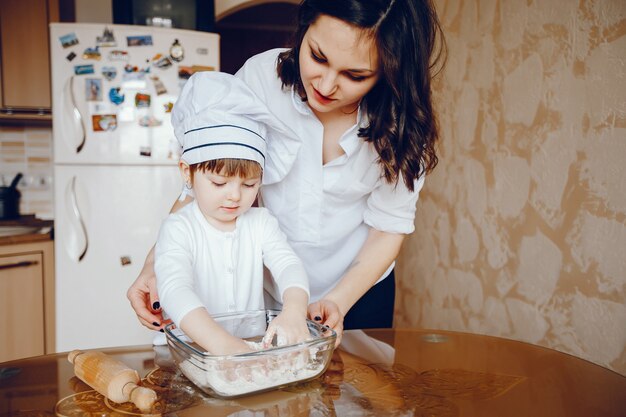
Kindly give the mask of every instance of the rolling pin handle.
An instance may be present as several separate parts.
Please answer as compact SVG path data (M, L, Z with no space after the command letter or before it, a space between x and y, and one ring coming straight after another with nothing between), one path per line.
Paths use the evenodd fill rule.
M126 394L130 401L136 405L142 412L150 411L157 399L156 393L152 390L138 385L132 382L128 382L123 388L124 393Z
M73 364L75 363L76 357L84 353L83 351L79 350L72 350L68 355L68 361Z

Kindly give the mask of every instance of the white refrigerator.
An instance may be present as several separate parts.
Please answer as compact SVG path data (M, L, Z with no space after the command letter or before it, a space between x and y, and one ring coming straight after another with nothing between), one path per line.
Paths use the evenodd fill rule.
M140 325L126 298L126 291L139 273L146 256L156 239L160 225L180 192L182 184L177 166L179 149L172 130L169 113L184 83L193 72L219 69L219 35L210 33L142 26L52 23L50 29L53 105L56 313L56 351L151 343L154 333Z

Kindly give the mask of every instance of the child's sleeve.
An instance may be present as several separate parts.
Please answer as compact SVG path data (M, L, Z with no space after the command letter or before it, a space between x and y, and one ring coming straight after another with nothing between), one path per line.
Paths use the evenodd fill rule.
M262 222L263 248L263 261L265 265L270 271L277 287L281 300L285 290L292 287L297 287L303 289L310 297L309 288L309 283L307 275L301 260L295 253L287 241L285 234L281 231L276 218L271 215L268 210L263 208Z
M193 245L190 233L183 220L170 215L161 227L155 249L155 271L158 291L160 302L164 310L178 327L185 315L196 308L204 306L194 290L193 269Z

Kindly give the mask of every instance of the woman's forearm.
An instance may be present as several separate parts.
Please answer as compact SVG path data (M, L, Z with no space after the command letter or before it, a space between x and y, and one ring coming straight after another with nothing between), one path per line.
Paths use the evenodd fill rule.
M363 246L340 281L324 298L332 301L337 304L344 317L350 309L377 281L396 258L399 253L405 235L383 232L374 229L370 229L367 239Z

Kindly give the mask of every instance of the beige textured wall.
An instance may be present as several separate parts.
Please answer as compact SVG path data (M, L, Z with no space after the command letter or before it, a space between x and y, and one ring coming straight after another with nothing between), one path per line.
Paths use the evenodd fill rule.
M416 231L405 243L396 271L399 279L395 325L457 330L512 338L564 351L626 374L626 2L622 0L451 0L437 2L449 47L449 61L435 93L442 131L439 166L428 179L417 208Z

